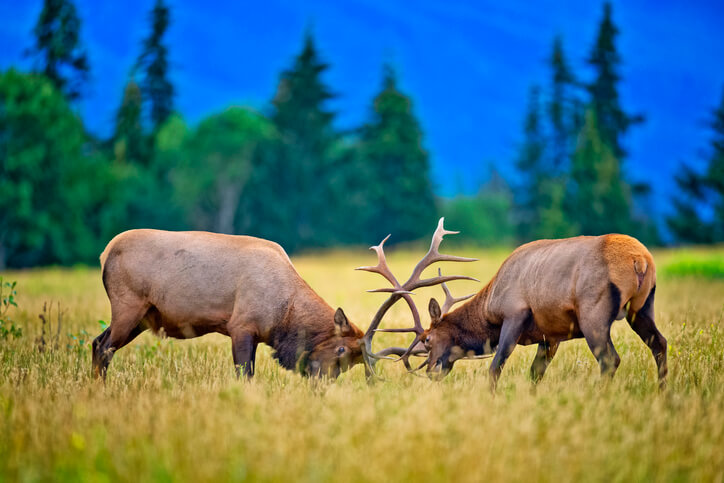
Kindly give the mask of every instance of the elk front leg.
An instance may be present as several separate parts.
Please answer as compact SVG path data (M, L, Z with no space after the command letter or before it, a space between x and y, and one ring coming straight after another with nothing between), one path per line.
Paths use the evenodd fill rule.
M108 327L97 337L92 341L92 361L93 373L96 378L105 377L105 375L109 361L105 360L102 347L105 347L106 342L110 334L110 327Z
M242 332L232 335L232 349L237 379L243 373L246 378L250 378L254 375L256 350L258 343L254 333L250 332Z
M105 383L108 366L115 352L129 343L145 330L145 326L140 325L149 308L140 300L118 300L112 299L111 304L112 317L110 326L95 339L92 344L92 354L93 372L96 378L102 378Z
M539 382L543 377L546 370L553 358L558 348L558 342L553 342L546 341L539 343L536 355L533 361L530 371L530 376L533 383Z
M526 310L504 320L502 324L501 334L495 356L489 369L490 383L490 387L491 393L495 391L498 379L502 371L504 364L516 346L530 315L530 310Z

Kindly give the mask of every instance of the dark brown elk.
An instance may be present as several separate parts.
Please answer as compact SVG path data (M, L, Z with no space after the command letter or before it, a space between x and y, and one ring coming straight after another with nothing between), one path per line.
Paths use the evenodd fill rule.
M611 234L600 236L586 236L557 240L542 240L526 244L517 249L505 260L492 280L471 299L450 313L445 312L459 299L453 299L445 286L446 302L442 310L435 299L431 299L428 307L431 319L430 328L421 332L417 320L414 329L418 334L408 349L388 348L385 353L401 354L403 359L415 353L428 356L418 369L426 365L428 376L438 379L448 374L457 360L468 357L479 358L495 354L489 370L491 389L494 389L504 365L516 345L538 344L538 349L529 373L533 381L541 380L561 341L584 337L599 364L602 374L613 376L620 362L610 336L610 329L614 320L625 318L633 329L651 350L657 365L660 387L664 386L667 373L667 342L654 323L655 264L650 253L638 240L625 235Z
M348 320L341 309L334 310L318 296L298 274L284 250L276 243L248 236L233 236L202 232L171 232L155 230L131 230L118 235L109 243L101 256L103 282L111 304L111 325L93 341L93 365L95 374L104 378L113 354L147 329L175 338L188 339L215 332L231 337L233 358L237 372L249 377L254 374L257 345L262 342L271 346L280 364L287 369L299 368L303 374L335 377L353 365L362 362L360 343L363 333Z

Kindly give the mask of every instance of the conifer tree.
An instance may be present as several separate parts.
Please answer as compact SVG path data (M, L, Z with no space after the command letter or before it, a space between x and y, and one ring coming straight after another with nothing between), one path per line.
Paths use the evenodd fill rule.
M540 89L537 85L530 88L527 111L524 120L524 138L516 164L522 179L517 196L517 226L521 240L526 241L536 238L537 229L540 225L540 211L545 204L542 191L544 180L550 176L546 169L545 160L546 143L541 123Z
M557 171L567 168L571 147L575 138L575 100L570 90L575 84L576 80L569 66L564 52L561 37L555 37L553 45L553 49L550 59L552 74L551 96L548 105L548 112L552 130L552 153L553 169Z
M643 122L643 117L639 115L632 115L625 112L620 104L618 85L621 79L619 72L619 67L621 59L615 44L619 30L613 22L611 5L608 1L604 6L604 15L601 21L595 43L587 61L595 71L595 78L588 86L592 105L594 109L600 133L604 142L612 147L614 156L620 160L626 157L626 152L622 146L622 138L633 124Z
M579 135L577 146L572 158L570 191L567 197L569 202L568 209L570 218L574 221L577 231L584 235L598 235L608 233L630 233L633 228L632 224L631 193L630 186L621 178L620 163L615 154L614 149L605 142L599 129L595 108L589 108L586 113L584 126Z
M115 127L113 138L113 146L114 156L117 161L125 162L129 161L142 163L146 163L146 139L144 135L141 121L142 109L142 96L140 88L132 78L126 85L121 103L116 114Z
M282 134L289 139L287 141L307 153L322 157L337 137L332 125L336 114L327 109L327 105L335 96L321 78L330 66L320 59L312 32L305 33L303 49L297 57L292 68L284 71L281 75L277 91L272 103L274 107L272 119Z
M68 100L73 101L80 97L83 83L87 81L90 69L86 53L82 47L80 40L80 34L81 22L76 10L75 6L71 0L44 0L42 11L33 30L35 38L35 44L27 53L37 58L40 70Z
M588 60L594 71L594 79L587 87L590 95L589 106L594 113L586 112L578 143L579 169L582 161L581 157L586 158L597 143L594 138L599 136L601 147L600 154L607 157L601 160L599 166L603 171L592 170L588 173L616 173L616 179L612 179L608 195L592 194L600 202L608 202L613 204L602 209L617 218L616 222L600 220L603 226L614 226L616 231L625 232L638 237L647 242L654 242L659 239L656 227L650 220L646 211L635 212L633 205L634 198L638 203L644 203L652 190L646 182L633 182L625 179L622 163L628 154L623 146L625 136L631 126L644 121L643 116L630 114L622 108L619 97L618 87L621 77L619 72L621 61L615 42L620 30L613 24L611 3L606 2L604 6L604 14L599 26L597 37ZM579 219L589 230L598 231L594 215L593 219ZM588 147L581 151L581 137L589 141ZM602 186L602 181L598 180L588 186ZM616 167L605 168L610 163L617 163Z
M169 72L168 49L163 40L170 23L170 10L163 0L157 0L150 14L151 26L151 31L148 37L143 41L143 50L137 62L136 68L142 71L143 78L141 84L144 100L149 103L149 114L154 134L173 111L174 88L169 79Z
M674 201L675 213L667 219L668 224L676 238L680 241L694 243L711 243L724 241L724 89L720 105L713 113L710 125L712 132L712 138L710 142L710 152L707 165L703 173L698 172L689 166L683 165L676 177L676 181L681 193Z
M284 201L285 210L274 212L277 223L284 231L276 235L287 249L293 250L306 246L320 246L335 241L335 217L331 215L335 202L332 197L328 180L335 163L333 151L338 140L333 124L335 114L326 107L334 95L321 78L330 66L320 59L312 34L307 31L301 53L297 56L292 67L282 72L276 93L272 101L273 108L270 116L280 135L281 141L277 155L278 166L269 173L276 198Z
M518 186L515 198L515 214L518 236L521 241L528 241L541 238L551 238L567 236L572 233L564 211L565 175L560 169L567 166L556 166L555 157L551 155L552 147L555 143L549 141L544 131L543 118L539 87L534 86L530 89L527 113L524 120L523 141L515 165L521 175L521 181Z
M360 141L360 152L365 168L363 176L367 184L368 213L366 227L373 240L380 239L390 233L395 233L395 241L415 240L424 236L434 224L437 211L430 176L430 164L427 151L423 147L423 134L418 121L414 114L411 99L398 90L396 74L390 65L385 65L383 75L382 90L374 99L370 120L361 128Z

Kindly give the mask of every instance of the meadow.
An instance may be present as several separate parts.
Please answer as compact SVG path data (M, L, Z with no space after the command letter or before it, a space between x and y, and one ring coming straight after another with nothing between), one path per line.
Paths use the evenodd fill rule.
M506 366L495 397L488 392L487 361L459 361L450 376L438 383L406 374L400 364L384 361L377 365L387 380L368 385L360 365L333 381L309 380L279 367L267 346L260 346L256 376L250 383L235 379L229 339L215 334L188 341L160 339L147 332L114 356L106 385L92 379L90 343L111 315L98 268L52 268L2 273L5 280L17 280L17 304L8 314L22 328L23 336L0 339L0 481L360 481L483 481L493 479L540 481L720 481L724 480L724 279L713 271L681 269L692 260L722 260L724 248L654 251L659 271L655 314L657 325L668 340L669 376L667 391L657 391L654 357L624 320L613 323L613 341L623 361L613 382L601 382L595 360L582 339L563 343L542 382L533 388L527 375L536 348L518 346ZM351 268L376 262L373 253L360 249L292 257L298 271L331 306L342 306L352 321L365 329L384 295L364 292L384 285L381 277ZM467 274L487 282L509 251L462 249L454 253L481 258L477 263L443 265L444 272ZM399 276L408 274L424 250L390 250L388 261ZM386 318L387 327L409 325L409 312L400 304ZM415 297L427 323L426 307L429 296L442 297L441 288L422 289ZM376 346L403 344L407 339L401 334L380 334L375 339ZM477 291L482 285L467 281L450 283L454 295ZM43 346L41 318L45 304L47 322ZM58 332L58 302L63 315Z

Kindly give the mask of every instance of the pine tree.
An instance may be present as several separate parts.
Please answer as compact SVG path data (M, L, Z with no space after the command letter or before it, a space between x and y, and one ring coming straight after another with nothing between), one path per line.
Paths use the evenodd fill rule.
M568 195L568 208L570 219L574 222L578 232L585 235L597 235L614 232L623 233L630 233L633 228L632 221L631 188L622 178L620 171L620 162L617 158L613 147L608 145L599 129L595 108L589 108L586 113L584 126L579 135L577 146L572 158L570 191Z
M141 84L144 99L150 103L149 113L154 133L158 130L173 110L174 88L168 77L169 68L168 55L168 49L163 42L163 38L169 26L170 20L170 13L169 9L162 0L157 0L150 16L151 24L151 34L143 41L143 50L137 62L136 68L144 72Z
M141 121L142 109L142 96L140 88L132 78L126 85L121 103L116 115L116 121L113 139L113 149L116 160L123 162L128 161L144 163L147 161L146 138L144 134Z
M44 0L43 8L33 31L35 38L35 45L27 53L38 58L40 70L68 100L77 100L81 95L82 84L87 81L90 69L86 53L81 45L80 38L81 22L74 5L71 0Z
M543 207L544 203L542 190L543 180L550 176L546 169L545 160L546 143L541 123L541 114L540 91L539 86L532 86L529 93L528 105L523 128L524 140L521 146L519 155L515 164L521 175L522 181L519 187L517 197L517 226L521 240L526 241L536 238L537 229L540 225L540 211Z
M596 136L600 136L600 145L606 147L601 153L609 157L602 160L599 167L603 168L610 162L618 165L603 170L607 173L616 173L617 179L613 180L609 196L596 196L599 201L607 200L614 205L602 209L619 218L616 223L601 221L604 226L617 227L617 231L625 231L640 238L645 242L654 243L659 239L655 224L650 220L647 210L634 210L633 201L645 205L652 188L645 182L631 182L624 178L622 165L627 153L623 146L624 137L632 126L644 121L644 116L627 113L621 105L617 86L621 80L619 70L621 59L616 47L616 41L619 31L613 22L611 4L607 2L604 6L604 14L599 26L597 37L588 60L595 73L593 81L587 86L590 96L589 106L593 109ZM594 131L591 126L591 115L586 112L581 133L591 135ZM626 211L619 212L615 209L621 209ZM609 147L612 153L606 152ZM591 185L598 184L600 180Z
M533 86L530 91L527 112L524 121L524 140L515 164L522 178L516 193L516 222L519 240L528 241L541 238L552 238L569 236L572 230L564 212L565 176L556 165L555 158L550 155L551 147L543 129L543 120L539 87Z
M550 59L550 64L552 71L551 97L547 107L552 130L552 152L553 168L557 171L567 168L570 151L574 137L575 121L575 101L570 90L576 83L575 78L567 62L563 49L561 37L554 38L553 50Z
M724 89L719 107L714 111L710 125L712 132L712 138L710 142L710 152L707 166L702 174L687 165L683 165L676 177L676 181L681 193L674 201L675 213L667 219L668 224L676 237L680 241L695 243L711 243L724 241Z
M288 138L288 142L306 153L322 157L329 148L337 136L333 129L334 113L325 107L335 96L321 78L330 65L320 60L312 33L306 32L303 49L295 60L293 67L282 73L276 94L272 102L274 109L271 117L281 133Z
M626 152L622 146L622 138L633 124L643 122L643 117L639 115L630 115L621 108L617 86L621 79L618 69L621 62L615 43L619 31L612 19L612 7L608 1L604 6L604 16L599 26L597 38L590 55L588 61L595 71L595 78L588 88L602 138L604 142L613 148L613 154L620 160L626 157Z
M279 205L282 199L283 210L269 206L276 211L270 215L277 219L276 223L283 231L275 235L289 251L306 246L318 246L328 244L335 241L335 220L331 209L335 204L328 180L334 168L334 149L339 138L333 127L335 114L326 107L334 95L321 78L330 66L320 59L312 34L308 32L305 36L303 48L291 68L282 72L276 94L272 101L273 108L270 116L282 138L277 155L278 167L268 174L274 179L269 181L275 191L270 193L270 201Z
M370 120L360 130L360 154L364 164L364 173L359 173L367 186L368 211L366 224L368 236L374 241L391 233L395 234L395 242L420 239L434 225L437 211L430 176L430 165L427 151L423 147L423 132L414 114L411 99L398 90L395 71L386 64L383 75L382 90L374 99Z

